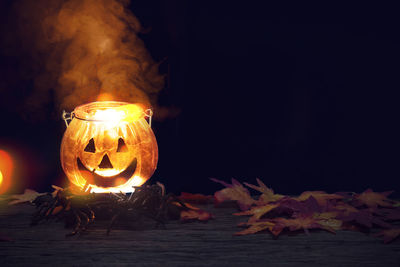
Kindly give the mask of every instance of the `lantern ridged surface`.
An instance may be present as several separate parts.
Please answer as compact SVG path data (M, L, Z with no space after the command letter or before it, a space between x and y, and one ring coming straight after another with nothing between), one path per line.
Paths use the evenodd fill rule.
M92 192L133 192L133 186L140 186L151 177L156 168L158 159L158 149L156 139L152 130L146 119L146 114L140 106L124 102L110 101L88 103L74 109L72 119L63 137L61 147L61 162L63 169L71 183L81 188L90 188Z

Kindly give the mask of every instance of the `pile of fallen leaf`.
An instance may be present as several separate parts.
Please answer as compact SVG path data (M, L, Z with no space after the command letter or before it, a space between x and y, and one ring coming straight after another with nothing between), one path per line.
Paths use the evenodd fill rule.
M23 194L12 195L6 199L9 205L13 205L27 203L36 206L36 211L33 215L31 225L36 225L40 223L54 219L59 220L64 220L68 228L74 228L73 232L67 236L73 235L86 231L87 227L99 220L113 218L106 234L108 234L116 218L123 218L127 222L136 220L141 217L147 217L152 219L159 224L165 225L166 221L178 219L182 222L199 221L207 221L213 217L210 213L199 208L171 194L166 195L164 186L158 182L156 185L139 187L138 186L133 194L115 193L103 194L87 193L57 186L52 186L54 190L52 193L39 193L30 189L26 189ZM132 212L134 214L130 217L122 216Z
M370 233L377 237L383 237L384 243L389 243L400 237L400 202L387 198L393 192L374 192L370 189L359 194L351 192L338 192L331 194L321 191L306 191L296 197L276 194L261 181L257 179L258 186L246 183L242 184L233 178L231 184L212 178L212 180L225 186L222 190L218 191L212 196L207 196L200 194L182 193L178 198L187 208L183 208L179 203L173 203L180 208L180 217L181 222L196 221L201 221L205 222L214 217L212 214L197 207L192 204L208 204L213 201L218 208L222 202L235 202L241 211L233 214L237 216L250 216L247 222L243 222L238 225L246 229L235 233L235 235L246 235L266 231L277 237L284 232L294 232L303 231L308 235L310 230L323 230L333 233L338 230L349 230ZM38 197L50 194L54 197L62 189L53 185L54 193L38 193L32 190L26 189L24 194L14 195L9 198L9 205L24 203L33 203ZM256 191L259 195L253 196L245 186Z
M374 192L370 189L360 194L349 192L339 192L331 194L321 191L306 191L297 197L293 197L277 194L257 178L258 185L244 183L244 185L262 194L253 198L248 189L236 180L232 178L232 184L216 179L211 179L227 187L216 192L214 196L216 204L227 201L235 201L241 211L233 214L239 216L250 216L247 222L240 223L239 227L246 227L234 235L246 235L264 231L270 232L275 238L285 231L303 231L308 234L310 229L320 229L333 233L337 230L349 230L370 233L377 228L382 230L373 235L384 238L384 243L389 243L400 236L400 203L387 198L393 192Z

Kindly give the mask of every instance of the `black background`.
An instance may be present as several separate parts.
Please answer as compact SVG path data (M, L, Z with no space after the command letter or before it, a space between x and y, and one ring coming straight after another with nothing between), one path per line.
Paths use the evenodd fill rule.
M175 106L181 110L177 117L153 123L159 146L159 166L150 182L161 181L172 192L212 193L221 187L207 179L213 177L225 180L232 178L253 183L257 177L280 193L297 194L305 190L346 191L362 191L371 187L376 191L399 190L398 128L399 120L397 89L399 91L399 21L394 6L356 5L293 5L254 4L243 1L239 4L217 1L143 0L131 2L130 8L149 32L141 36L156 61L164 61L159 68L167 77L167 82L158 100L161 106ZM42 120L24 119L18 102L32 89L32 84L18 82L16 73L24 62L23 56L9 55L2 50L1 57L2 89L0 99L0 149L11 151L19 165L19 189L29 187L38 190L49 190L51 184L65 182L59 160L59 149L65 126L50 103L48 110L49 118ZM3 35L12 30L14 25L2 24ZM2 6L4 12L12 1L6 1Z

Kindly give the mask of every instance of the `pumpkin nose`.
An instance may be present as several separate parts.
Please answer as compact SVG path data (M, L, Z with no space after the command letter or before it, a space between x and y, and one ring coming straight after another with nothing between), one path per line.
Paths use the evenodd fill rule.
M107 154L105 155L104 156L101 162L98 167L104 169L114 168L113 167L113 166Z

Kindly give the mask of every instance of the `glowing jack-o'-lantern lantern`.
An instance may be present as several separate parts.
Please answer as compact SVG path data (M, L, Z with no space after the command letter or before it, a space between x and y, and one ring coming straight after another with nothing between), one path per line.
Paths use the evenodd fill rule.
M77 107L68 119L64 112L63 118L71 120L63 137L61 147L61 161L63 169L71 183L85 190L89 189L93 192L134 192L133 186L140 186L151 177L156 168L158 159L158 149L156 139L150 126L152 114L148 114L141 106L124 102L108 101L90 103ZM145 120L149 117L149 123Z

